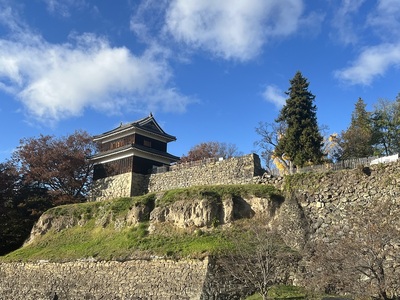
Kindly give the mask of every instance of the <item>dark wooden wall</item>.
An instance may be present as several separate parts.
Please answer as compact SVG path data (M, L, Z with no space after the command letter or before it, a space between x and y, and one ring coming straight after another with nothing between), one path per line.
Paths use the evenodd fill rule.
M161 151L166 152L167 150L167 143L163 142L137 134L135 134L117 140L108 142L103 144L100 144L99 147L100 152L104 152L115 149L132 144L140 145L144 146Z

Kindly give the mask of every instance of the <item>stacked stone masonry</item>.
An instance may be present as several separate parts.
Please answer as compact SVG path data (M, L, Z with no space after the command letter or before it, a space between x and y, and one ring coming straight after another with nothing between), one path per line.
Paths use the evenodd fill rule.
M400 162L396 162L356 168L357 169L323 173L321 174L315 173L305 174L285 178L286 187L296 192L297 196L297 200L310 226L309 231L311 239L322 239L327 242L336 238L341 235L345 236L354 229L352 223L360 223L359 219L365 217L375 218L379 222L379 215L373 215L378 205L385 203L391 206L391 213L395 220L400 214Z
M259 157L255 154L251 154L245 156L232 158L213 162L199 162L195 165L190 167L177 167L168 172L148 175L144 175L133 173L127 173L97 180L91 194L91 200L101 201L111 199L118 197L127 197L141 195L150 192L154 192L163 191L176 188L182 188L192 186L229 184L240 184L253 183L253 177L262 175L262 170Z
M41 300L66 299L70 300L95 299L125 300L132 299L200 299L208 265L208 260L185 260L177 261L158 259L152 260L138 260L122 262L110 261L106 262L77 262L55 263L44 262L40 263L20 263L0 264L0 299L27 300Z
M162 191L177 188L183 188L193 186L211 185L232 184L240 184L253 183L253 176L261 175L262 171L259 157L255 154L252 154L244 156L208 163L201 164L187 168L176 169L168 172L157 174L152 174L149 179L148 190L150 192Z
M131 192L132 182L132 173L125 173L102 179L94 181L94 187L92 188L91 195L92 200L103 201L101 200L106 200L114 198L123 197L129 197Z

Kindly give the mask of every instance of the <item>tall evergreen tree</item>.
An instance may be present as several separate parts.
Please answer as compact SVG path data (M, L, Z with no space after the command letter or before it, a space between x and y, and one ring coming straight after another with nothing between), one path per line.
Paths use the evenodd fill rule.
M286 130L283 136L279 140L277 147L275 149L275 155L282 157L286 157L294 166L301 167L309 163L315 164L321 162L323 155L321 148L323 139L318 128L316 113L316 107L314 103L315 97L308 89L309 83L305 77L298 71L290 82L291 86L286 93L289 97L286 101L285 106L281 109L280 114L276 122L283 122L286 126Z
M374 141L374 137L372 125L371 115L372 114L366 111L366 105L362 98L359 98L355 105L355 109L352 113L351 119L351 123L348 129L341 134L341 140L340 145L343 150L341 159L361 158L364 157L372 156L374 153L373 145Z

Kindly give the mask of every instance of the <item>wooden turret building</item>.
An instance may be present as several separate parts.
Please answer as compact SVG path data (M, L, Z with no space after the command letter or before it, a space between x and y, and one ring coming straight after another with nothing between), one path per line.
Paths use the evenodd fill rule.
M144 180L143 176L149 174L153 167L168 165L179 160L179 157L172 155L167 152L167 144L172 141L176 140L177 137L167 134L159 125L151 113L149 116L134 122L126 124L122 124L118 127L102 134L94 136L94 140L99 146L99 152L90 158L94 165L94 173L93 177L98 195L100 191L101 199L120 196L131 196L141 194L144 192L140 182Z

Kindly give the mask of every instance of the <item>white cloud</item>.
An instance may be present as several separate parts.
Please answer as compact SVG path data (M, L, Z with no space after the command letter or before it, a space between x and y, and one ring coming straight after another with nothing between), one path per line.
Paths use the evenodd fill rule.
M234 59L243 61L251 59L258 55L261 51L262 46L272 38L288 36L297 30L303 10L303 2L299 0L252 0L244 1L240 0L222 1L207 0L199 1L173 0L167 10L165 31L172 35L174 39L191 47L203 49L225 59Z
M353 45L358 43L359 38L358 29L354 20L356 15L358 14L362 6L365 2L365 0L342 0L342 1L335 11L333 19L332 24L336 31L333 37L345 45Z
M151 48L143 54L139 56L133 54L127 49L123 47L112 47L107 40L91 34L87 34L71 38L70 42L63 44L50 44L37 35L30 33L19 34L17 39L0 39L0 89L13 95L23 103L29 115L43 122L55 122L73 116L80 116L87 107L110 113L133 110L138 111L148 110L183 111L191 100L184 96L168 85L171 75L169 67L158 50Z
M376 46L369 47L364 49L359 56L351 66L335 72L336 77L350 84L358 84L369 85L376 76L383 76L386 71L391 67L400 65L400 43L398 44L383 44Z
M400 35L400 21L399 17L400 13L400 1L396 0L378 0L377 3L377 8L368 15L367 24L370 30L374 31L379 38L387 42L399 39Z
M367 85L371 84L376 77L383 76L391 67L400 65L400 43L392 41L398 41L400 37L400 19L398 18L400 11L400 2L397 0L378 0L371 6L365 8L371 8L365 15L367 16L362 25L363 29L362 33L364 46L356 45L360 51L354 61L347 67L337 71L334 73L337 78L349 84L358 84ZM351 14L357 12L365 0L360 0L354 1L348 0L344 0L343 16L347 17L348 27L343 27L342 30L347 32L347 37L355 33L352 28L354 25L349 18ZM377 41L374 45L368 44L371 36Z
M31 30L20 18L17 11L5 1L0 0L0 22L8 31L7 35L0 37L0 90L12 95L23 104L24 110L28 116L45 123L50 124L69 117L82 115L85 109L91 108L111 114L114 113L134 111L184 111L192 99L181 94L170 85L171 73L170 68L165 59L167 52L156 45L150 45L143 54L139 55L134 54L124 47L114 47L104 38L91 34L86 34L71 36L68 42L61 44L53 44L48 42L39 34ZM65 4L72 5L83 5L84 1L76 1L70 0ZM47 3L61 3L51 0Z
M268 85L262 94L263 98L267 101L272 103L279 109L283 107L285 105L286 101L286 97L285 97L283 92L277 87L273 85Z
M165 13L169 2L168 0L142 0L133 11L130 21L130 30L136 34L138 38L147 43L151 44L155 42L155 38L159 36L160 32L164 24L165 17Z
M87 5L85 0L41 0L44 1L47 6L47 10L52 14L57 14L62 16L63 17L70 17L71 13L71 9L76 8L80 9L81 8L85 7Z

